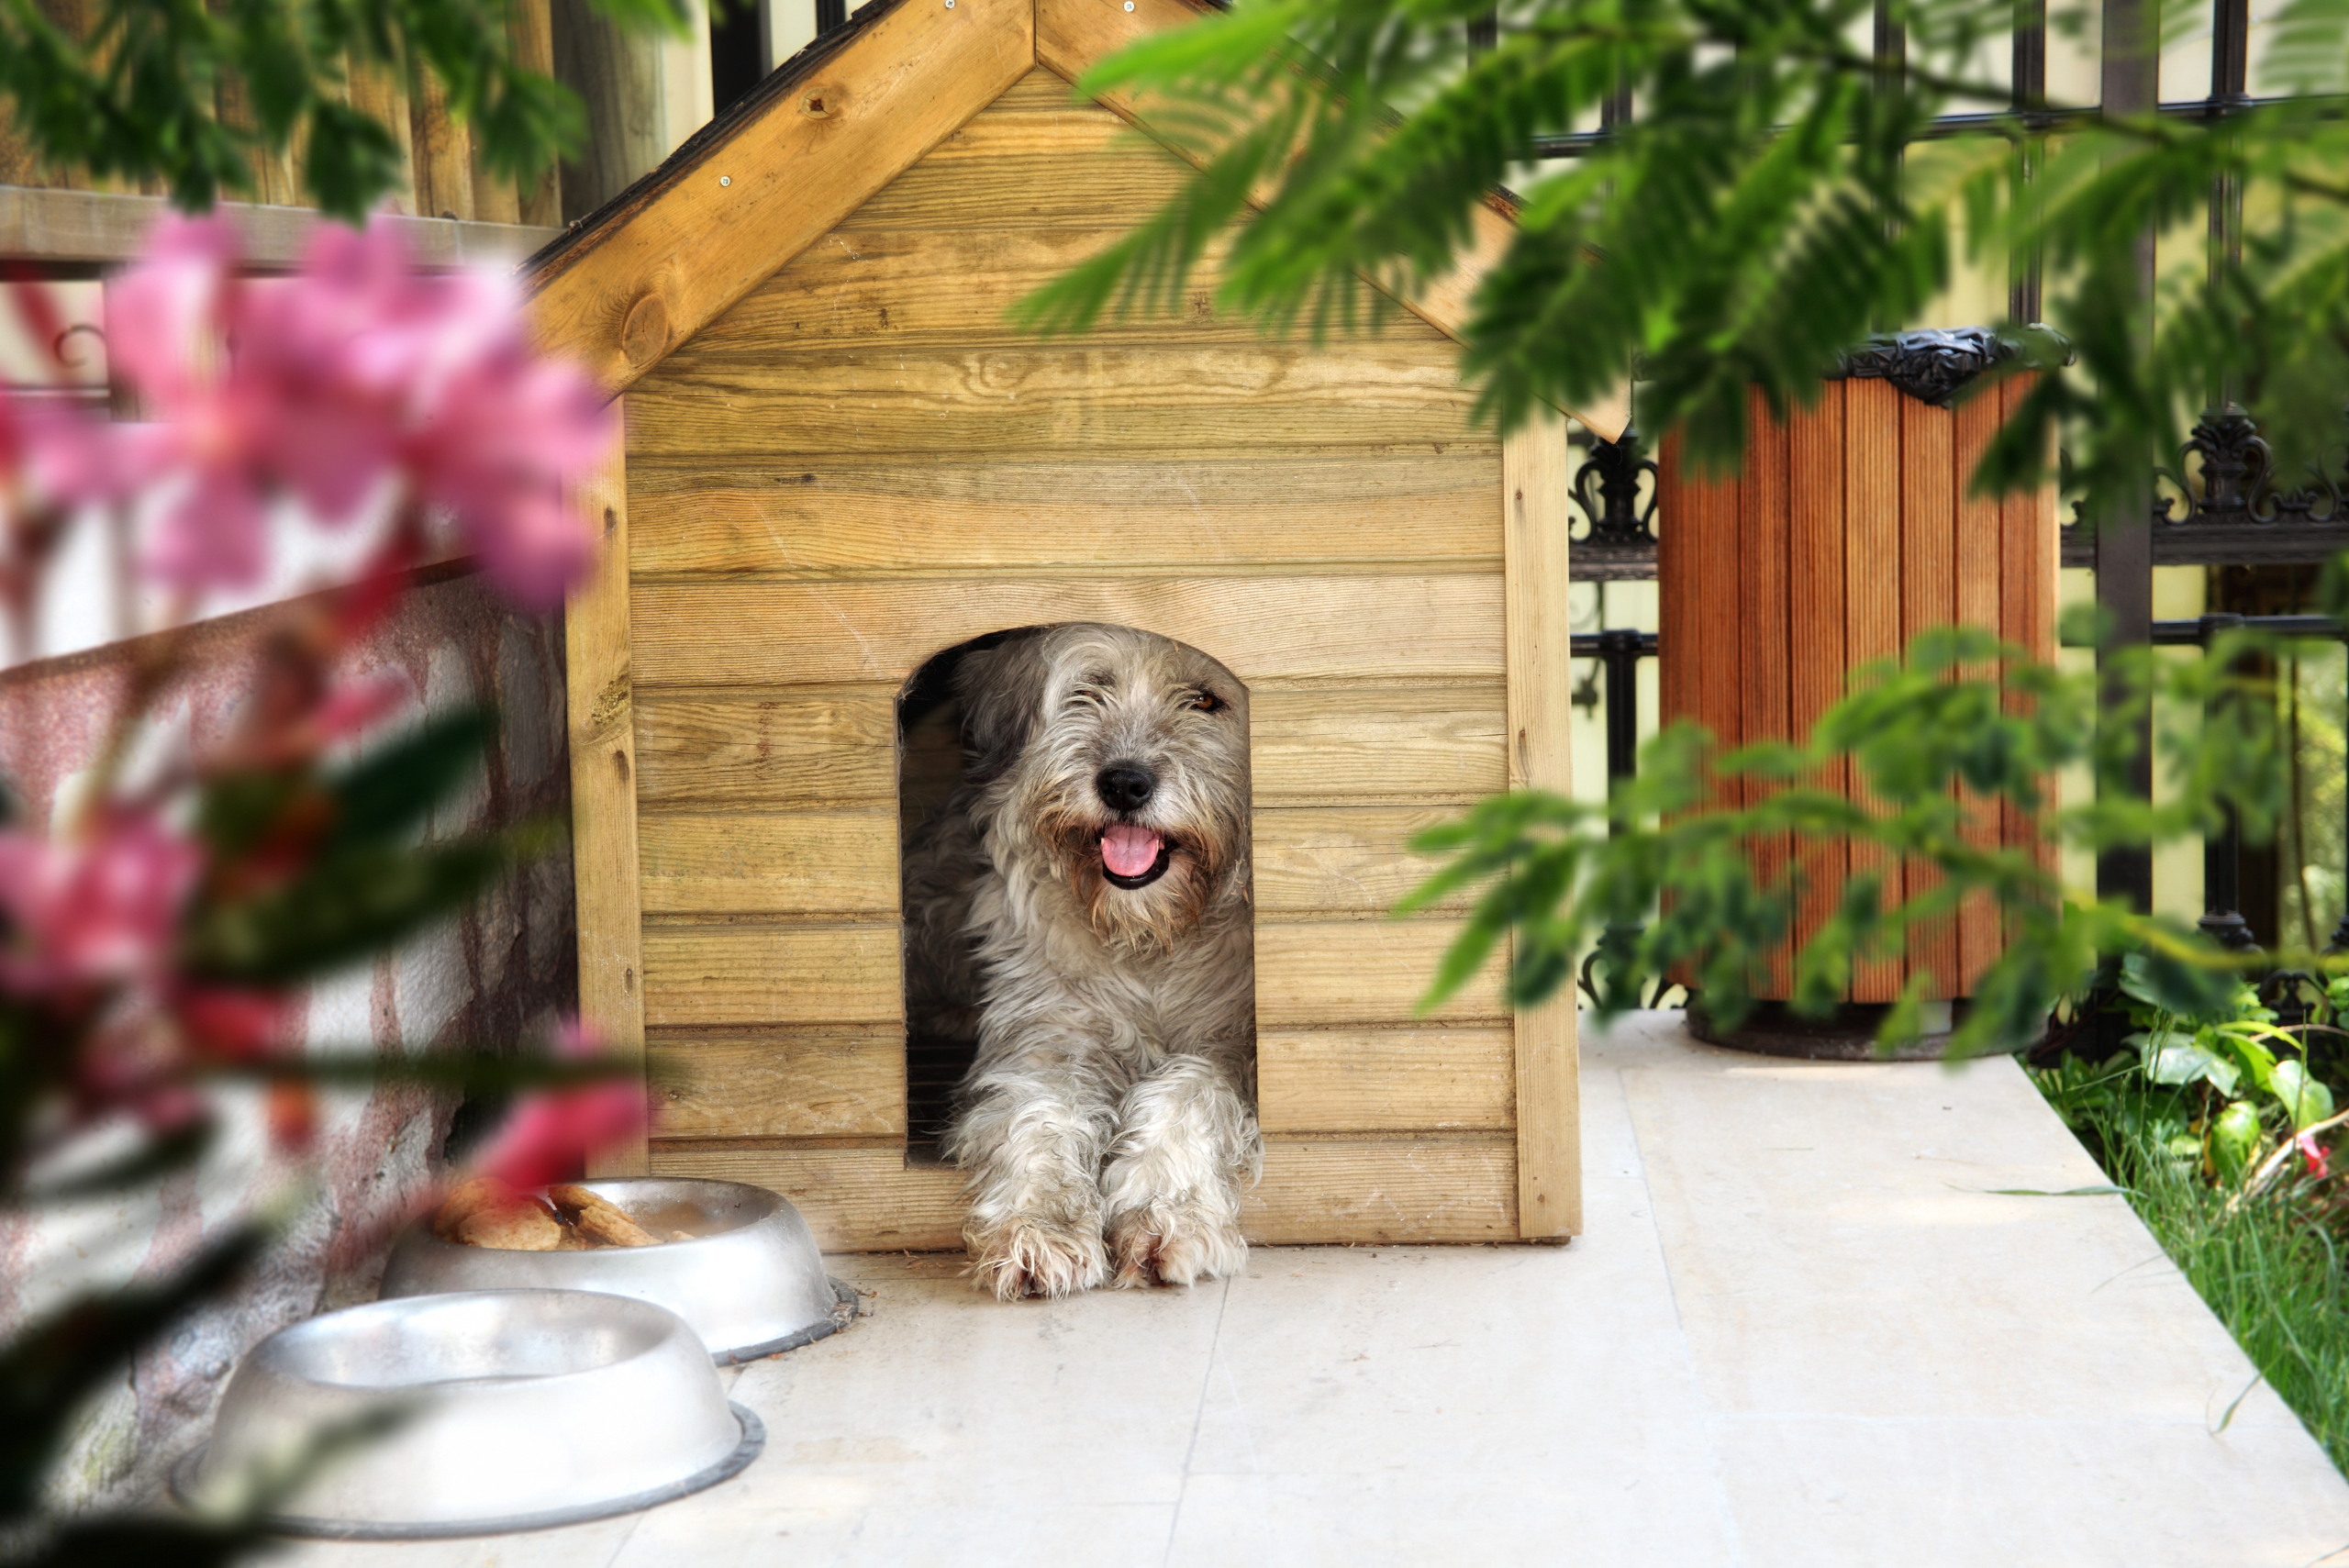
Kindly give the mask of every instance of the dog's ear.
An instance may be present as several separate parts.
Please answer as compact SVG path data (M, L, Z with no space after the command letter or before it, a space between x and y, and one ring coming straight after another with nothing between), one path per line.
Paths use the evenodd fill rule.
M1039 720L1046 682L1047 664L1040 635L1030 634L1012 637L992 648L966 653L956 671L954 683L962 717L964 742L972 755L970 772L991 775L1007 767L1024 747Z

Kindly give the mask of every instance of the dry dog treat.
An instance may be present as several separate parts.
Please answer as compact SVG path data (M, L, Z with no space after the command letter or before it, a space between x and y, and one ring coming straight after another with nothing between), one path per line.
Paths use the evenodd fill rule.
M454 1240L457 1228L468 1218L482 1211L510 1207L521 1201L515 1189L491 1177L474 1177L460 1184L450 1193L436 1213L432 1224L433 1234L443 1240Z
M512 1207L483 1209L466 1217L455 1229L453 1239L462 1244L507 1250L557 1251L570 1233L550 1211L534 1200L527 1199Z
M622 1210L585 1187L573 1184L556 1184L548 1188L548 1197L580 1235L597 1244L630 1247L658 1245L661 1239L634 1222Z

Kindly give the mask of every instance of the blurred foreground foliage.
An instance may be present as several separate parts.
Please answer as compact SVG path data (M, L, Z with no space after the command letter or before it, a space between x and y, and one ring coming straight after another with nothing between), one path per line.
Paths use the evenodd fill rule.
M353 72L384 74L418 97L433 83L455 119L472 126L483 166L501 177L527 183L584 142L587 125L576 94L517 61L512 29L516 0L92 0L77 6L49 0L0 0L0 95L14 128L45 165L114 180L162 183L181 211L207 211L223 194L250 196L259 190L254 161L300 144L306 193L323 212L356 222L395 187L409 141L408 125L387 126L353 102ZM589 0L599 10L629 28L682 32L690 15L686 0ZM239 89L250 115L240 124L220 115L218 91L226 84Z
M2133 986L2178 1015L2202 1018L2229 1006L2243 963L2322 965L2315 955L2227 953L2185 922L2066 895L2051 858L1969 840L1967 820L2010 808L2038 821L2048 843L2096 852L2216 832L2232 811L2251 842L2271 839L2287 795L2287 764L2266 683L2238 673L2271 643L2254 632L2226 632L2198 660L2156 659L2150 649L2110 651L2101 679L2124 692L2123 718L2156 697L2202 713L2196 734L2165 736L2159 762L2168 783L2157 805L2128 795L2131 724L2097 728L2099 676L2039 663L1983 630L1957 628L1920 634L1900 661L1866 667L1802 742L1764 742L1720 753L1698 726L1675 724L1643 747L1638 771L1603 806L1533 791L1497 797L1414 840L1414 848L1450 862L1403 902L1403 913L1477 890L1470 919L1444 958L1425 1005L1432 1007L1479 973L1508 939L1507 1000L1533 1006L1574 982L1576 959L1590 950L1602 1016L1635 1006L1657 978L1683 979L1722 1023L1734 1027L1775 961L1786 964L1797 1013L1827 1015L1847 993L1855 962L1906 952L1913 932L1978 899L1995 907L2007 939L1999 957L1975 982L1952 1042L1958 1056L2037 1040L2058 1001L2087 990L2125 958ZM1855 864L1836 901L1804 924L1807 850L1838 841L1880 849L1876 863L1925 868L1892 893L1883 873ZM1920 973L1882 1024L1887 1043L1915 1037L1929 984ZM2103 784L2092 803L2065 806L2053 799L2054 774L2085 762ZM1776 836L1791 843L1782 874L1763 879L1748 845ZM1819 783L1844 765L1867 808ZM1960 989L1954 975L1938 976L1940 995Z

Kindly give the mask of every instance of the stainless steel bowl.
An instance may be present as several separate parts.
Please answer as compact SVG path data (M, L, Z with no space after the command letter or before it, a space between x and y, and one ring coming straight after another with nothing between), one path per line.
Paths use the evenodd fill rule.
M473 1247L441 1240L421 1226L401 1238L387 1264L379 1294L385 1300L451 1291L533 1287L598 1291L658 1303L686 1318L718 1362L746 1361L794 1347L832 1331L853 1314L826 1274L812 1236L796 1210L777 1193L745 1184L707 1180L634 1179L583 1184L660 1235L683 1227L700 1232L699 1239L647 1247L538 1252Z
M173 1489L193 1507L215 1507L340 1436L344 1445L270 1518L279 1530L342 1538L404 1538L481 1534L574 1522L667 1502L737 1473L757 1454L764 1435L754 1415L730 1405L697 1336L677 1315L650 1303L587 1292L527 1290L465 1293L382 1302L324 1315L272 1335L245 1357L227 1385L209 1441L175 1468ZM384 1420L389 1429L357 1439L350 1435Z

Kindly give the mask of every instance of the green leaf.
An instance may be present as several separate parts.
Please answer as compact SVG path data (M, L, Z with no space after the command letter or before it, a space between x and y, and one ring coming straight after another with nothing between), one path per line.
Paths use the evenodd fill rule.
M2225 1106L2212 1121L2211 1137L2212 1159L2221 1181L2237 1182L2250 1167L2261 1142L2263 1130L2257 1110L2247 1101L2235 1101Z
M2199 1081L2210 1081L2221 1095L2232 1095L2241 1074L2234 1063L2193 1040L2174 1037L2154 1050L2147 1064L2147 1073L2156 1084L2182 1084Z
M2334 1115L2334 1101L2330 1088L2311 1076L2303 1063L2296 1060L2278 1061L2271 1075L2270 1087L2289 1116L2295 1130L2302 1130Z

